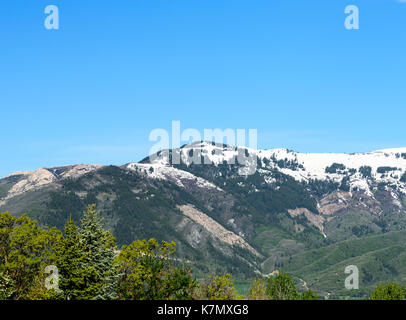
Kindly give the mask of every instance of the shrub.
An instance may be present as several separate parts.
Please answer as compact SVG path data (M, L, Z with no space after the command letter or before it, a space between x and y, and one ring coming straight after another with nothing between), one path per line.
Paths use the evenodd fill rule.
M370 296L370 300L405 300L406 292L405 286L403 285L401 286L395 283L388 283L384 282L386 283L378 284L377 286L373 291Z
M281 272L274 276L271 276L268 280L267 285L266 292L270 300L298 300L300 296L294 284L293 277L288 274Z

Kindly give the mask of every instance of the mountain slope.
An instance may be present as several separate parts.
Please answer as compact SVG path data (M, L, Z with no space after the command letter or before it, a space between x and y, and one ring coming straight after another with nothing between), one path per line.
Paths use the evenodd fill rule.
M81 165L40 169L33 172L15 173L0 180L0 211L8 211L16 215L26 212L45 226L62 228L70 214L77 221L87 204L96 203L104 218L104 223L113 233L120 244L127 244L136 239L154 237L158 239L177 242L179 257L193 263L197 274L210 272L229 271L241 278L248 278L283 267L310 284L321 293L336 291L343 295L342 290L323 281L318 286L313 275L341 268L346 258L331 265L315 264L316 269L305 269L306 264L312 265L312 250L321 250L316 256L323 260L323 250L361 239L366 241L367 252L356 252L353 260L365 262L364 271L373 266L372 254L379 247L375 237L406 231L406 149L391 149L359 154L302 154L284 149L258 150L201 142L187 145L175 150L165 150L140 162L117 166ZM251 175L241 175L243 165L232 158L239 154L256 163L256 172ZM390 267L392 278L402 278L403 268ZM183 160L180 164L170 165L176 154ZM295 268L295 261L305 261L303 268ZM388 273L377 273L381 277L388 277ZM367 283L378 281L379 276Z

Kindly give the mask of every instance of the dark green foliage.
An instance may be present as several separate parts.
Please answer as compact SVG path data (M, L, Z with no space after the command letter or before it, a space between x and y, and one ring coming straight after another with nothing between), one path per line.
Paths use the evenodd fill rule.
M128 246L123 246L119 256L117 258L117 262L123 275L119 282L118 292L120 299L131 300L188 300L194 298L197 285L196 280L191 276L191 272L189 268L176 266L172 256L176 250L175 242L169 243L164 241L160 244L155 239L136 241Z
M343 191L348 192L350 191L350 187L349 182L350 178L348 176L343 178L341 183L339 189Z
M314 293L311 289L308 289L308 290L300 294L300 300L317 300L319 299L318 295Z
M367 178L371 178L372 176L372 168L369 166L363 166L359 168L359 171L362 176L362 177Z
M239 296L232 280L232 276L229 274L224 275L214 276L210 276L207 280L202 283L200 288L199 299L204 300L238 300L243 298Z
M280 168L285 169L289 169L294 171L298 171L299 169L303 169L303 165L298 163L297 159L292 160L284 159L280 160L272 159L277 165Z
M286 211L288 209L294 209L300 207L306 208L313 212L318 213L317 205L315 200L302 184L291 177L283 174L276 169L271 176L276 180L275 185L268 185L265 181L263 176L257 172L246 178L237 177L227 179L227 185L222 187L229 192L243 198L251 206L255 206L255 211L258 211L262 220L264 217L264 213L272 214ZM216 184L221 185L223 179L219 178ZM244 184L243 191L238 185L239 182Z
M30 297L31 291L34 287L37 275L42 271L44 266L52 264L55 260L55 248L61 237L61 233L54 228L49 230L44 230L40 229L37 222L30 219L25 215L16 218L7 213L0 213L0 276L2 277L0 286L3 286L3 294L9 296L14 299L25 299Z
M405 300L406 296L406 290L404 285L399 285L395 283L390 283L384 282L386 283L378 284L377 286L373 291L370 296L370 300Z
M195 175L211 181L228 192L235 195L244 200L244 206L249 207L249 211L255 216L258 211L258 218L264 220L264 214L281 212L299 207L304 207L314 212L318 212L316 202L304 186L293 178L284 174L277 170L272 170L272 176L276 181L275 185L270 185L264 181L264 176L257 172L255 174L245 177L238 176L238 165L226 165L222 164L217 167L201 165L192 165L188 167L182 165L176 166L181 169L192 173Z
M175 251L175 244L164 242L160 246L153 238L149 241L137 241L122 250L114 263L114 240L108 231L103 230L95 206L91 205L85 212L81 228L78 228L70 218L65 227L65 237L61 239L61 234L52 229L43 231L38 229L36 223L23 216L17 219L7 214L0 214L0 295L0 300L9 299L62 299L71 300L116 299L119 292L121 299L148 299L161 300L174 299L178 300L189 299L239 299L229 274L211 279L208 286L202 285L203 296L198 291L198 282L193 278L189 267L179 266L176 259L172 256ZM44 266L50 263L57 264L59 278L57 290L47 290L44 286L44 274L39 266ZM120 287L116 286L120 277Z
M0 185L0 198L2 198L6 197L10 188L10 186L6 186Z
M78 222L80 218L80 213L86 208L86 203L73 192L71 191L63 191L61 192L51 192L50 195L51 199L47 206L50 210L45 216L41 217L41 222L49 226L54 226L61 230L62 230L65 223L70 216L74 222Z
M370 226L364 225L360 225L362 226L354 226L352 229L353 234L358 237L361 237L367 235L371 233L373 233L373 231Z
M400 179L400 181L406 183L406 172L405 172Z
M103 229L100 217L94 206L96 205L90 205L84 213L84 217L81 221L81 227L79 231L80 240L84 247L86 256L83 265L83 269L92 268L96 269L92 276L92 281L88 287L92 292L93 299L116 299L117 297L118 274L117 267L114 263L115 253L115 240L111 233Z
M333 174L337 173L346 169L345 165L337 163L333 163L332 165L325 168L325 172L329 174Z
M75 225L70 217L65 227L65 236L57 247L57 256L56 263L61 277L59 285L61 292L61 298L69 300L74 300L83 299L87 300L94 299L113 299L117 298L117 287L119 274L116 265L114 264L115 252L115 240L111 234L102 228L101 220L95 208L95 205L90 205L84 213L80 229Z
M268 279L267 284L266 293L271 300L299 300L300 296L294 284L292 276L281 271L278 275L272 276Z
M393 171L395 171L399 168L393 167L384 166L382 167L378 167L377 172L378 173L382 174Z
M11 298L13 298L12 297L16 291L16 287L15 283L12 278L4 273L4 271L0 271L0 300L7 300Z
M288 209L302 208L306 208L316 213L318 212L316 202L301 185L294 183L291 184L285 183L277 189L266 189L261 192L254 192L247 195L246 198L248 202L257 204L257 209L261 209L261 211L268 212L268 214L273 214L284 211Z
M62 292L63 299L69 300L90 299L94 298L97 288L92 284L97 278L97 271L94 266L88 264L89 253L86 249L85 245L80 236L78 228L70 218L65 227L65 237L61 242L57 249L57 255L56 264L58 268L60 279L59 284L59 288Z
M307 185L310 189L311 193L318 197L323 197L323 196L332 192L338 189L340 185L336 182L330 180L326 180L326 181L310 179Z

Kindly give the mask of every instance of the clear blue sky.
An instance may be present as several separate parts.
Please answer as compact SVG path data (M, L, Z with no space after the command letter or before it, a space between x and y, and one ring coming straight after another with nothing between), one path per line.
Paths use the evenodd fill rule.
M406 146L406 3L396 0L155 0L102 1L55 0L9 0L0 2L0 113L1 117L0 162L0 177L14 171L78 163L122 164L142 160L154 143L148 141L149 132L156 128L170 129L172 120L180 120L183 129L226 128L258 128L258 147L263 148L285 147L303 152L353 152ZM360 30L347 31L344 27L344 8L350 4L358 5L360 12ZM50 4L58 5L60 13L60 29L52 32L44 28L44 8Z

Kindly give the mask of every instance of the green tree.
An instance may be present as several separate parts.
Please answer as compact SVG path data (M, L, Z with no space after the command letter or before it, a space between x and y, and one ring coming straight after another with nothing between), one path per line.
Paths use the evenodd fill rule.
M300 300L317 300L320 298L310 289L308 289L308 290L301 293L300 296Z
M200 299L207 300L240 300L244 298L238 294L236 289L232 280L232 276L228 273L224 275L214 276L210 276L209 279L204 282L201 286Z
M56 257L54 249L62 238L62 233L54 228L47 230L41 230L38 225L37 221L32 220L25 215L15 218L8 213L0 214L0 273L4 277L3 283L14 284L13 293L9 298L16 299L26 299L39 274L43 272L46 265L53 265Z
M13 280L2 272L0 274L0 300L5 300L10 299L13 295L15 291L15 285Z
M148 240L138 240L127 246L123 246L117 261L120 266L120 271L123 275L119 284L119 294L121 299L138 300L165 300L174 299L181 300L194 298L197 285L196 281L192 276L189 268L175 266L173 256L176 251L176 246L174 242L169 243L164 241L160 244L154 239Z
M298 300L300 297L298 292L294 284L293 277L288 274L281 272L279 274L272 276L268 279L267 284L266 292L270 300Z
M378 284L371 294L370 296L370 300L405 300L406 294L406 290L404 285L399 285L395 283L389 283L385 282L385 283Z
M266 293L266 281L263 279L258 278L253 280L248 296L248 300L267 300L269 299Z
M65 235L57 249L57 258L56 263L59 273L59 289L63 291L63 298L69 300L88 299L92 299L99 288L99 285L94 286L91 284L98 281L98 273L95 267L87 263L87 260L90 254L86 249L85 245L80 236L78 228L70 218L65 226Z
M46 265L42 264L39 272L35 275L27 293L24 297L24 299L29 300L60 300L64 299L61 290L48 289L45 285L46 279L51 274L45 272L46 270Z
M84 249L86 256L81 267L87 271L92 271L91 276L86 283L87 291L94 299L117 299L117 287L119 278L118 267L114 262L116 248L115 243L115 239L110 232L103 229L101 220L94 204L88 206L84 213L84 217L81 221L81 227L79 230L79 237Z

